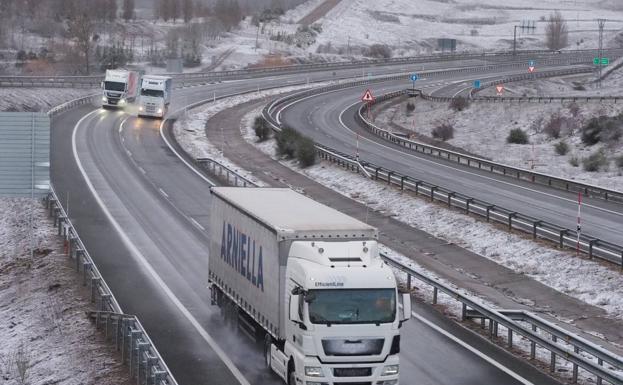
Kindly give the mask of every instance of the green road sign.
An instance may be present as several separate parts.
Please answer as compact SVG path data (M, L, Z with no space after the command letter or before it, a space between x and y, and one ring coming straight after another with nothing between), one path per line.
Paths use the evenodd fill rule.
M604 66L608 66L609 64L609 58L601 58L601 65ZM595 57L593 61L594 65L600 65L600 59L599 57Z

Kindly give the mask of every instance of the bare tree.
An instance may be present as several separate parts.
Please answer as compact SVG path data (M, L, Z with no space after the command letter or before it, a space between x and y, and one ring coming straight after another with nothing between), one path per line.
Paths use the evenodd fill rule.
M127 21L134 19L135 13L135 1L133 0L124 0L123 5L123 19Z
M86 13L81 13L68 22L68 31L70 36L76 40L77 46L84 57L86 74L90 74L90 56L93 46L95 23Z
M194 4L193 0L183 0L183 14L184 22L187 23L194 18Z
M547 23L546 28L546 44L549 49L554 51L562 49L568 45L568 31L567 24L561 13L557 10L555 13L551 14Z

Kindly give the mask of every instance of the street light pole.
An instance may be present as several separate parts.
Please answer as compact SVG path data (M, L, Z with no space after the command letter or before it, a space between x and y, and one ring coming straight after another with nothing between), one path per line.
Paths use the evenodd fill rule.
M598 19L599 33L599 64L598 62L599 70L599 74L598 85L600 89L602 85L602 71L603 67L602 63L603 53L603 33L605 25L606 20L604 19Z
M520 27L516 25L514 26L514 30L513 47L513 56L517 55L516 54L516 33L518 27Z

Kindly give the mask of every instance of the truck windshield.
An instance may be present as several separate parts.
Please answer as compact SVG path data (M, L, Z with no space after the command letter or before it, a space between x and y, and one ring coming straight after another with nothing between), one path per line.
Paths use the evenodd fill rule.
M351 324L380 323L390 323L395 320L396 310L395 289L327 289L325 290L310 290L307 295L310 321L315 324Z
M125 83L119 82L106 81L105 84L105 90L112 91L121 91L119 92L125 91Z
M164 92L161 90L142 89L141 91L141 95L143 96L156 97L164 97Z

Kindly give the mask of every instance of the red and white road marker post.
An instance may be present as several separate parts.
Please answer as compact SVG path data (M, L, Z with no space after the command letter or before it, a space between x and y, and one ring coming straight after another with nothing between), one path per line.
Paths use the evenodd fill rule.
M579 257L580 251L580 247L581 227L581 214L582 196L582 192L578 192L578 204L577 225L577 236L576 253Z

